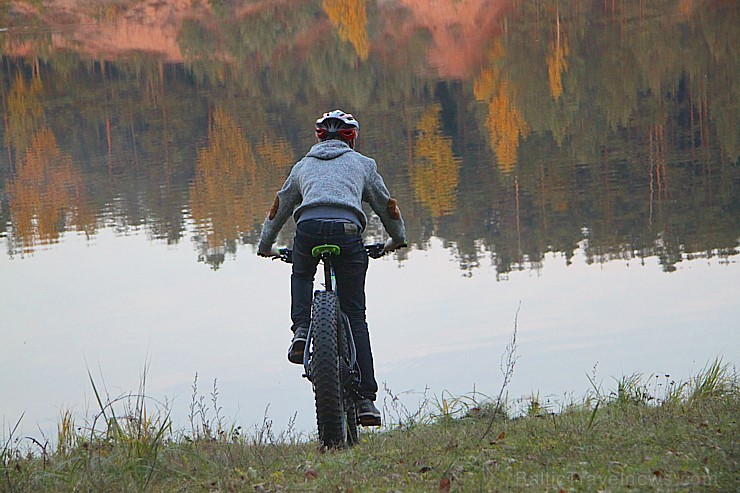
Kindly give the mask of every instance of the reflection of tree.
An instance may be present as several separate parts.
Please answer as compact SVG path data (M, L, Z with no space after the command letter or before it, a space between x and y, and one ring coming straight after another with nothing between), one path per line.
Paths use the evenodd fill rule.
M90 233L95 229L95 217L87 208L81 175L74 169L71 156L59 149L55 136L48 128L42 128L31 140L25 154L20 160L16 174L6 186L13 227L13 236L22 246L24 252L29 253L36 244L46 244L56 242L68 223Z
M10 144L19 149L25 149L29 144L39 126L43 111L43 103L41 99L42 85L40 77L35 75L28 84L23 76L19 71L8 94L7 111L7 139L6 144Z
M657 125L650 128L649 135L649 157L650 195L650 221L652 224L652 218L653 202L656 198L660 200L668 198L668 181L666 161L666 138L664 125Z
M351 43L360 59L363 60L367 59L369 52L369 45L366 27L367 22L366 5L366 0L323 0L322 5L332 24L337 30L340 38Z
M564 32L561 30L559 14L556 20L556 30L555 39L549 43L550 53L546 58L548 70L549 85L551 94L554 99L559 99L563 91L562 80L563 74L568 70L568 63L566 58L568 54L568 43Z
M454 156L452 149L452 140L443 134L439 116L441 109L438 105L432 105L423 114L416 127L418 134L414 145L415 157L409 168L409 174L415 197L424 205L429 208L433 217L438 217L454 213L457 200L456 196L460 159Z
M506 173L510 172L516 164L520 137L525 138L529 133L529 127L514 100L514 88L507 77L503 76L498 68L494 66L493 68L483 69L474 83L474 92L476 99L488 104L488 115L486 121L486 125L489 131L491 145L497 157L499 168ZM500 44L496 42L492 54L492 61L494 65L503 54L503 49Z
M277 183L284 178L282 171L292 163L292 155L285 142L264 140L254 149L237 123L225 110L218 108L214 112L208 136L208 145L199 150L194 179L190 192L190 212L195 223L196 235L203 239L206 258L216 259L216 268L223 259L223 251L234 253L236 242L242 235L246 235L259 228L270 203Z
M11 175L40 124L52 129L62 147L84 171L87 190L110 224L144 228L155 237L177 243L189 226L182 213L190 205L206 253L233 247L239 241L254 242L263 215L287 171L276 165L292 163L290 148L305 148L313 138L307 126L321 109L335 105L356 111L364 125L360 145L376 158L390 189L400 196L411 242L422 246L432 236L440 237L472 267L484 250L492 255L501 273L538 260L550 249L570 258L588 227L588 258L593 261L655 255L665 245L667 264L680 258L680 252L735 252L738 233L738 108L737 5L699 0L680 16L664 15L677 7L672 0L649 2L510 2L503 36L484 35L489 62L477 69L475 80L451 77L440 83L426 60L435 38L431 30L414 28L413 12L397 2L222 1L218 20L205 8L183 24L178 41L188 59L182 64L167 64L144 53L93 63L69 48L37 59L6 52L0 77L5 120L0 178ZM11 224L5 196L0 192L0 233ZM272 138L271 128L280 128L291 144ZM340 10L362 5L364 10L353 17ZM490 171L493 160L508 176ZM208 138L208 147L200 149L191 144Z
M216 109L209 131L208 146L199 150L194 179L190 194L190 211L196 226L196 232L205 238L209 248L216 249L224 248L227 241L233 242L246 227L254 223L255 211L250 208L250 198L246 192L247 186L255 180L257 164L252 149L234 119L221 109Z

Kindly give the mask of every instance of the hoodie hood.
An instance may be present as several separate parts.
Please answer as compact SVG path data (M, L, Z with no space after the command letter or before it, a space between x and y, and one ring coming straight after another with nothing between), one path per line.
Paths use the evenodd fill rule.
M348 152L352 152L353 151L347 143L336 139L330 139L316 144L310 149L306 156L308 157L312 157L324 160L328 160L333 159Z

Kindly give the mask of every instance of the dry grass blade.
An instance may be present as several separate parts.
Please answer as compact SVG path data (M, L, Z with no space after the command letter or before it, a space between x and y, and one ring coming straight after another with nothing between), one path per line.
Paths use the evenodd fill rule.
M520 300L515 314L513 331L510 339L506 346L501 358L501 363L500 367L503 377L502 384L500 388L499 393L493 406L493 411L489 423L480 440L484 440L491 430L495 419L501 413L503 404L505 400L505 393L513 375L515 365L518 358L516 353L517 347L518 317L521 307L521 302Z

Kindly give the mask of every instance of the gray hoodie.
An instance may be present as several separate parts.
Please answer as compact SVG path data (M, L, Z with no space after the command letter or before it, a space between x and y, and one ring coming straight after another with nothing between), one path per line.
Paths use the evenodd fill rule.
M355 151L342 141L333 139L318 143L312 147L305 157L295 164L282 188L278 193L268 216L263 225L258 252L268 253L279 232L291 214L297 222L303 212L312 207L330 207L347 209L357 217L363 230L367 224L367 218L362 209L362 201L367 202L380 219L386 230L394 241L401 243L405 242L405 227L395 200L391 196L378 172L375 161Z

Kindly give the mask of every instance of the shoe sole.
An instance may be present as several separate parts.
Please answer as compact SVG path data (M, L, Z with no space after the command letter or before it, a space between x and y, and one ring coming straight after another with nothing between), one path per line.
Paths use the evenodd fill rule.
M299 341L294 341L289 349L288 355L288 359L291 363L298 364L303 364L304 352L306 343L305 339L304 341L298 340Z
M381 426L381 418L378 416L370 414L363 415L358 415L357 418L361 426L369 427L376 426Z

